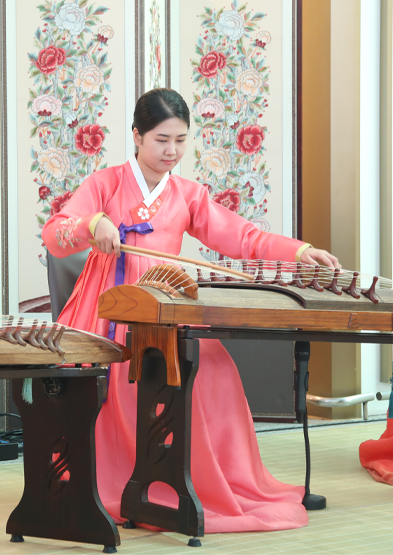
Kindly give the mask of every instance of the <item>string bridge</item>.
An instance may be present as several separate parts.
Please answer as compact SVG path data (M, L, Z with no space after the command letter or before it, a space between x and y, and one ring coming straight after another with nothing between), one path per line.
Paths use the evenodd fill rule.
M0 331L0 338L12 344L19 345L25 348L29 343L32 347L44 350L49 350L60 355L62 358L65 354L60 345L61 338L65 330L65 327L55 323L48 326L47 322L40 323L38 319L34 320L31 326L27 326L24 322L24 318L15 319L14 316L9 316L2 324ZM17 320L16 325L13 321Z
M283 287L291 286L300 289L311 288L320 293L327 291L341 297L343 292L358 300L363 295L375 304L379 301L376 291L377 286L392 289L392 284L391 280L374 276L367 276L339 268L330 268L325 266L304 264L299 262L291 263L280 261L248 260L226 260L218 262L214 272L210 272L210 277L203 277L202 268L197 268L197 283L204 284L229 281L234 283L239 280L224 275L226 270L241 267L243 273L253 277L252 283L267 286L271 285ZM360 282L373 281L367 288L361 288ZM220 263L222 270L220 275Z
M198 285L187 273L183 268L179 268L170 264L161 264L152 267L142 275L135 285L146 286L150 286L163 291L176 298L181 298L180 290L183 289L184 294L196 300L198 299Z

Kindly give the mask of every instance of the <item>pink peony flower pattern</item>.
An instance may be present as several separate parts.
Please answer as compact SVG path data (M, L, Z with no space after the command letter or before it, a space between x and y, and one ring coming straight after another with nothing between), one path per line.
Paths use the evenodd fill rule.
M114 31L112 27L108 25L103 25L105 26L102 26L98 29L97 38L98 41L106 44L114 35Z
M47 117L52 115L57 116L61 114L62 107L62 103L60 99L54 96L47 94L41 94L36 97L33 102L32 107L33 112L41 116Z
M226 58L221 52L212 51L202 57L198 70L201 75L207 78L211 78L217 76L218 71L224 69L226 65Z
M105 134L101 128L97 123L93 125L86 125L78 129L75 138L75 145L78 150L89 157L94 156L100 152L102 147L102 144L105 138Z
M232 0L230 7L208 2L201 17L201 32L196 42L196 59L191 60L195 88L193 110L196 146L194 151L197 180L206 188L214 201L246 218L265 230L270 226L267 220L266 194L271 190L267 180L269 173L265 156L268 130L263 124L262 119L268 105L270 67L266 57L269 45L273 39L269 31L260 23L266 14L248 9L247 4ZM202 248L202 255L211 260L215 260L219 254Z
M215 194L213 198L213 201L221 205L234 212L237 212L240 206L241 202L240 196L239 192L231 189L227 189Z
M82 92L92 94L98 93L104 81L104 74L98 66L94 64L90 64L79 69L74 80L74 84L76 88L80 88Z
M63 5L59 10L55 17L55 23L58 28L65 31L69 32L71 36L78 36L84 30L86 22L85 11L81 8L77 2L71 2Z
M50 215L52 216L60 212L72 197L74 193L68 192L67 192L62 195L60 195L56 197L51 201L50 206L51 207L50 211Z
M39 189L39 195L40 199L44 200L50 196L51 194L51 189L46 186L41 186Z
M150 11L149 37L150 43L149 70L149 84L150 88L158 88L162 86L161 49L160 29L162 24L161 21L165 14L161 14L160 9L160 5L157 0L153 0L151 4Z
M214 98L205 98L199 102L196 108L197 114L205 118L211 118L220 117L224 114L225 110L225 105L221 101Z
M239 150L243 153L248 155L252 155L260 151L262 147L263 140L265 139L265 134L264 129L257 125L248 125L238 130L236 138L236 145Z
M66 53L64 48L57 47L52 45L41 50L36 61L36 66L40 72L47 75L55 72L58 67L63 65L66 61Z
M37 161L42 172L47 174L57 181L63 179L67 174L70 168L70 161L67 153L64 149L55 147L50 147L40 151L37 156Z

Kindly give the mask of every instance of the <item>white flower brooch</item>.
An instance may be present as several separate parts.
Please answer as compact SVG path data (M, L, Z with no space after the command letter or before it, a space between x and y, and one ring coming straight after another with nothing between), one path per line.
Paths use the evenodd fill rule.
M148 210L144 208L140 208L138 211L138 216L143 220L149 219L149 212Z

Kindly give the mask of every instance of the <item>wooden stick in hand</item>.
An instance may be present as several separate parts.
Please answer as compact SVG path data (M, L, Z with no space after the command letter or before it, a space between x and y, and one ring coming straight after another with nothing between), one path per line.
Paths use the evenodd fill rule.
M127 245L121 245L120 250L123 252L140 256L155 258L160 258L166 260L171 260L188 264L197 267L205 267L217 272L251 282L255 281L254 277L248 274L217 265L207 262L179 256L158 251L140 248ZM96 246L95 240L89 238L89 241L92 246Z

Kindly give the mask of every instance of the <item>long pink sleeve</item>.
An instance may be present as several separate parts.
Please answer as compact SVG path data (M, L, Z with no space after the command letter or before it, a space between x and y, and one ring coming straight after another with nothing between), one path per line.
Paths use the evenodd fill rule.
M111 188L108 178L117 180L115 173L103 170L89 177L77 190L63 209L58 213L52 216L46 223L42 232L42 238L50 253L58 258L62 258L80 251L87 249L91 246L88 240L93 237L89 229L89 225L96 216L104 212L104 208L107 202L108 192Z
M194 196L189 205L191 218L191 222L188 231L190 235L197 238L205 245L212 249L233 259L263 259L270 260L295 261L299 249L304 246L304 242L272 233L262 232L252 223L210 199L207 188L197 185L198 192ZM187 182L188 187L191 182Z

